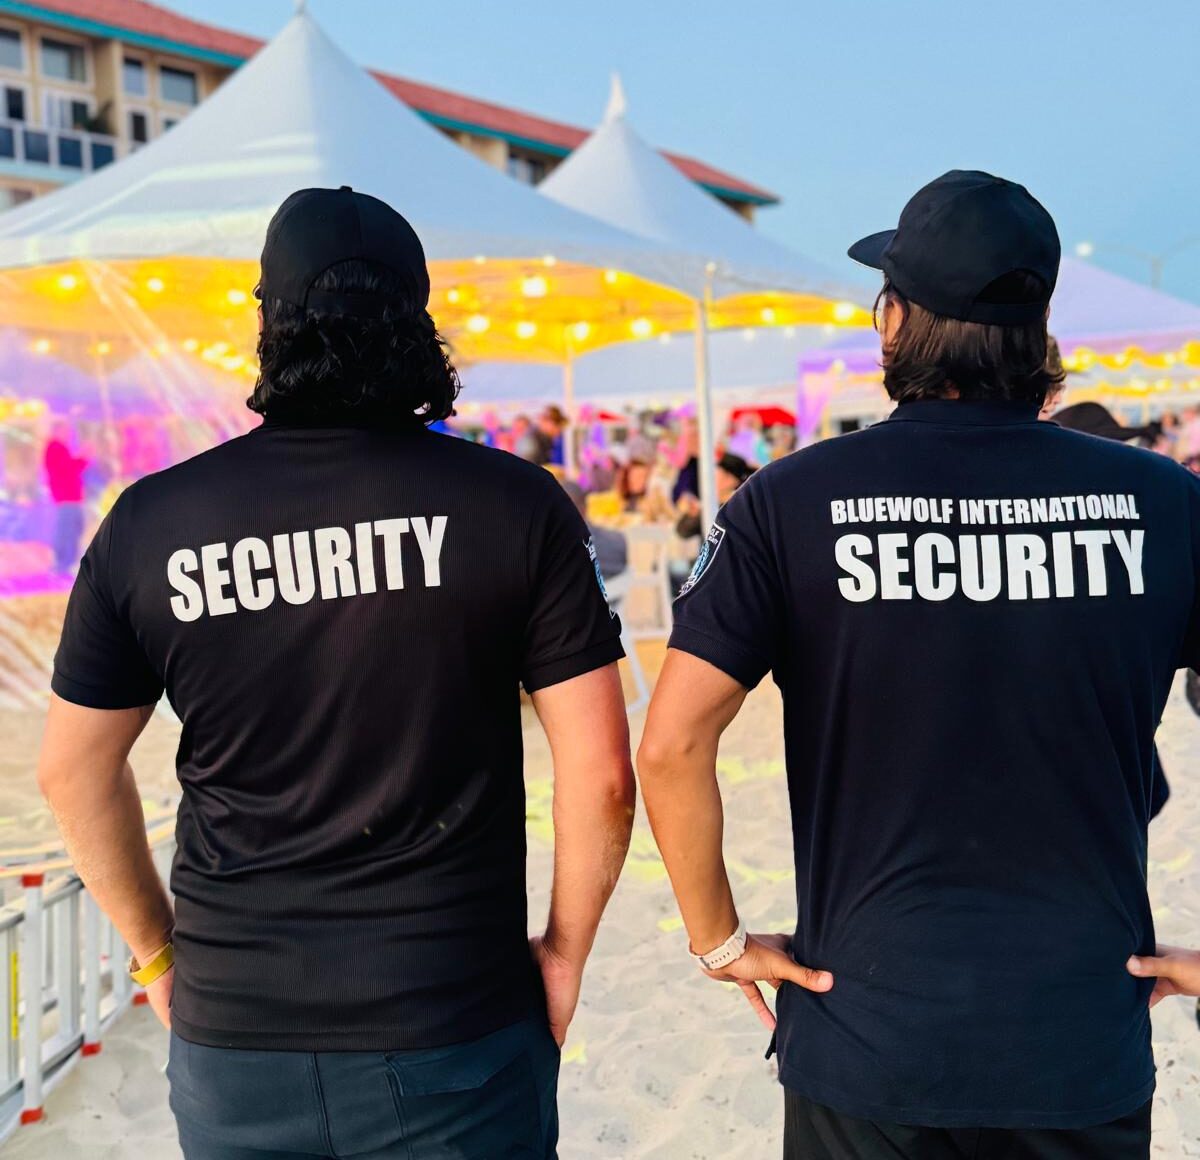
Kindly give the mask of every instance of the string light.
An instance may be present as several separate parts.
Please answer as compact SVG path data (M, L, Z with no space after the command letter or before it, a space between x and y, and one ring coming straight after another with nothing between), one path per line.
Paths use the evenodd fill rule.
M162 278L155 276L147 279L145 283L145 288L150 292L154 294L161 294L165 289L165 283Z
M591 327L589 323L585 321L580 321L573 324L571 328L571 333L573 338L580 342L586 341L591 332Z
M756 337L756 332L751 328L744 328L742 334L744 341L749 342L755 341Z
M47 354L52 350L52 345L49 339L41 338L34 341L31 345L31 349L34 353L42 355Z
M232 288L227 292L226 297L227 302L232 306L239 307L245 305L249 300L249 296L245 290L238 288Z
M634 320L630 326L631 333L637 338L645 338L650 336L653 331L653 324L649 318L642 317Z
M63 292L70 293L79 287L79 280L76 275L69 273L64 273L57 278L57 288Z
M476 314L468 318L466 322L466 327L469 332L473 334L484 334L490 327L490 320L487 316Z
M839 302L834 305L833 315L836 322L843 323L847 323L854 319L857 312L857 308L853 303L847 302Z
M604 282L609 285L614 285L618 282L620 275L618 271L611 269L607 269L604 274Z
M96 347L96 353L103 356L109 354L112 349L111 343L107 341L100 341Z
M538 329L536 323L526 320L522 320L517 323L516 328L517 337L524 340L530 339L536 335Z
M770 307L764 307L760 313L761 321L766 325L773 325L777 319L776 311Z
M486 256L482 255L476 255L473 260L476 265L484 265L487 260Z
M183 341L181 345L183 350L189 353L193 353L198 350L200 345L197 339L189 338Z
M552 267L556 265L557 260L554 255L545 255L542 260L543 264L547 267Z
M446 298L448 303L452 305L458 304L461 300L461 292L457 287L452 287L447 292Z
M521 283L521 293L528 298L538 298L546 296L548 289L547 279L541 276L531 276L523 279Z

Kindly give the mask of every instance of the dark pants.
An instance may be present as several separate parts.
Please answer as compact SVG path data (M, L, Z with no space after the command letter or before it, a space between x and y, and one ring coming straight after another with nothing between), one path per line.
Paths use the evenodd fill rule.
M55 507L54 551L55 571L59 573L69 572L79 564L80 556L80 541L83 533L84 517L83 505L79 503L57 503Z
M1096 1127L1080 1129L943 1129L880 1123L848 1117L785 1088L784 1160L1148 1160L1150 1153L1151 1102L1122 1119Z
M168 1068L170 1099L185 1160L310 1160L314 1157L370 1160L555 1160L558 1130L556 1099L559 1053L544 1020L529 1020L469 1043L433 1049L389 1053L257 1051L199 1046L172 1035Z

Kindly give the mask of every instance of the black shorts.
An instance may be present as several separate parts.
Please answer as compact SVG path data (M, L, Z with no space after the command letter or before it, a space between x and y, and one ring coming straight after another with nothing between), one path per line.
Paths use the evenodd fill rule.
M846 1116L785 1088L785 1121L784 1160L1148 1160L1150 1153L1151 1103L1113 1123L1082 1129L945 1129L878 1123Z

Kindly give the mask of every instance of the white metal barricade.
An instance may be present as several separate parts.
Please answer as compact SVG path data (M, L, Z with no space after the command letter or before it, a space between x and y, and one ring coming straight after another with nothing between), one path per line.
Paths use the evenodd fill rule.
M45 1095L81 1058L99 1053L106 1028L133 1004L146 1001L143 990L135 988L124 967L129 953L120 937L72 872L69 862L65 857L0 868L0 879L18 879L22 894L0 910L0 1016L0 1142L20 1126L41 1120ZM158 870L165 878L174 849L174 824L159 817L147 830Z

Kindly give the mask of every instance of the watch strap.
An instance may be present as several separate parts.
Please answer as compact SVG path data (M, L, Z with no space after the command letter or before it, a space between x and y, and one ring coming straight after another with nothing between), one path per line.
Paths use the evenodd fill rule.
M715 971L725 968L741 957L745 952L748 936L744 922L739 921L738 926L734 933L720 945L707 953L700 955L692 953L693 960L704 970Z
M133 981L139 985L145 987L156 981L169 971L174 964L173 944L168 942L143 966L132 956L129 962L129 974Z

